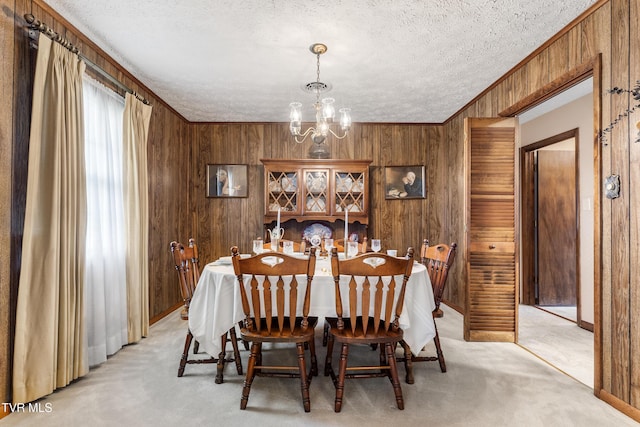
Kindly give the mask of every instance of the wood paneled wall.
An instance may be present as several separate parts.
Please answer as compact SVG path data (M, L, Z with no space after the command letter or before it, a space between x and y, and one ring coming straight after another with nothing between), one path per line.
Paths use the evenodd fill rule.
M287 123L266 124L191 124L189 133L192 146L192 164L191 206L195 208L193 234L198 239L201 259L205 262L228 255L231 245L238 245L243 252L250 252L252 238L264 235L263 217L264 209L263 168L260 158L305 158L310 142L298 144L290 137ZM433 241L448 241L452 238L447 233L447 178L444 173L448 160L448 151L442 143L442 127L433 125L401 125L355 124L349 137L340 141L334 140L330 142L333 158L352 159L370 159L370 199L371 209L369 236L382 239L383 245L404 251L408 246L419 247L423 238ZM249 189L247 198L206 198L206 164L249 164ZM401 165L425 165L427 195L426 199L398 200L384 200L384 166L397 166Z
M596 374L594 393L640 421L640 291L640 224L638 220L640 207L640 144L634 143L638 130L635 125L640 119L640 113L636 112L629 121L624 120L614 130L607 145L601 145L594 134L596 150L595 168L601 168L601 177L616 173L621 177L622 197L612 200L604 199L601 182L594 182L600 194L600 204L596 206L596 236L601 235L601 245L594 248L596 263L596 301L601 294L601 304L596 303L596 321L600 327L596 332ZM613 0L600 2L574 22L574 26L556 36L471 102L461 111L444 124L444 138L450 151L449 160L453 162L448 169L461 177L462 157L454 154L463 144L462 133L464 117L494 117L544 86L600 54L601 61L600 80L602 92L602 103L596 107L602 115L601 127L605 127L630 105L629 96L607 95L606 90L616 86L630 89L640 77L640 34L637 30L637 24L640 20L640 0ZM463 204L463 195L455 185L449 192L449 203L452 210L457 210ZM464 225L454 221L450 227L454 235L461 237ZM459 283L464 283L467 278L461 277ZM464 254L466 248L460 247L460 253Z
M151 101L153 108L148 145L150 184L150 313L153 320L180 304L168 247L169 241L197 237L204 262L226 254L233 243L248 251L251 238L262 229L262 168L259 158L304 158L308 144L299 145L291 140L286 124L190 124L39 0L1 0L0 41L3 53L1 88L4 102L0 108L0 164L7 173L0 176L0 245L11 249L0 256L0 335L0 364L0 394L5 402L10 400L10 366L13 332L13 316L20 266L24 187L28 121L30 99L29 68L32 64L25 34L23 14L30 12L70 39L87 56ZM629 87L640 77L639 0L612 0L598 2L598 7L578 19L570 30L551 40L442 125L355 124L349 138L331 144L335 158L372 159L370 236L381 237L390 247L418 246L421 240L464 243L463 117L493 117L569 70L600 54L602 59L601 83L604 89L616 86ZM596 394L628 412L640 407L640 324L639 271L640 225L638 221L640 144L633 143L637 129L624 123L615 128L608 145L599 153L603 177L611 173L621 174L623 197L612 201L604 199L599 208L603 244L596 249L600 267L595 276L602 294L601 327L602 375L596 379ZM251 184L255 185L247 199L209 199L205 198L206 163L248 163ZM382 186L384 166L425 164L427 195L425 200L385 201ZM464 247L460 247L444 298L458 308L465 307ZM605 125L628 105L629 98L604 96L601 111Z

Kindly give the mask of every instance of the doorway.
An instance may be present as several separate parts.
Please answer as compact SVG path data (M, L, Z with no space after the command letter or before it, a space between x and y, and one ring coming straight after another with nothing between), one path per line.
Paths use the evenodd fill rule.
M591 76L561 93L555 90L542 103L518 115L521 124L520 165L521 282L518 321L518 344L552 365L592 388L598 375L596 348L594 344L594 325L598 320L595 316L597 304L598 286L595 274L595 254L593 248L597 246L596 220L597 192L594 183L598 181L598 169L593 160L598 148L592 139L595 127L594 118L599 97L597 79ZM573 282L564 275L559 286L566 285L563 291L545 292L545 281L555 281L541 276L558 269L558 265L549 267L543 251L549 252L548 248L538 248L539 244L567 248L562 252L573 252L573 258L551 257L561 265L573 266ZM564 304L570 304L573 296L566 288L575 290L575 313L553 313ZM575 235L575 249L571 251L567 236L558 243L552 241L557 235ZM559 210L575 212L575 220L570 215L562 220L556 216ZM538 218L541 209L543 215L551 210L551 219ZM535 177L528 177L527 171L535 171ZM574 171L567 164L575 164Z
M580 233L577 201L579 200L579 129L576 128L533 143L521 148L522 200L522 224L523 304L536 305L580 324L580 241Z

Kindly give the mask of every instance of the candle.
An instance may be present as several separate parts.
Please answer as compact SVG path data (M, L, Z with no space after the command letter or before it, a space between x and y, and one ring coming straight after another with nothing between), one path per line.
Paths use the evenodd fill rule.
M276 233L280 234L280 230L281 212L281 208L282 207L278 206L277 219L276 229Z

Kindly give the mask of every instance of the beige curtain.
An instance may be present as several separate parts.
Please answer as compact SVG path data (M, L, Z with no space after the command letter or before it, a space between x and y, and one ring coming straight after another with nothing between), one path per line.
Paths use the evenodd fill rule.
M85 65L76 55L40 34L34 87L29 150L27 194L22 252L22 260L17 303L13 375L13 399L15 403L32 401L46 395L88 372L83 316L84 256L86 209L84 171L82 77Z
M123 132L124 148L123 152L124 160L124 191L127 262L126 270L127 278L128 338L130 343L138 341L148 334L149 323L148 232L149 223L148 208L147 140L152 107L143 103L132 94L126 93Z

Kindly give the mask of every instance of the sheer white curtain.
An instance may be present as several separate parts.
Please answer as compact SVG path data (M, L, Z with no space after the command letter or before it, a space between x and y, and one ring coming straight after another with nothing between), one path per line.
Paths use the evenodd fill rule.
M101 84L85 75L83 79L84 94L86 183L87 189L87 224L85 309L89 367L103 362L128 342L127 325L126 269L125 262L126 245L124 236L125 230L123 184L123 123L124 99Z

